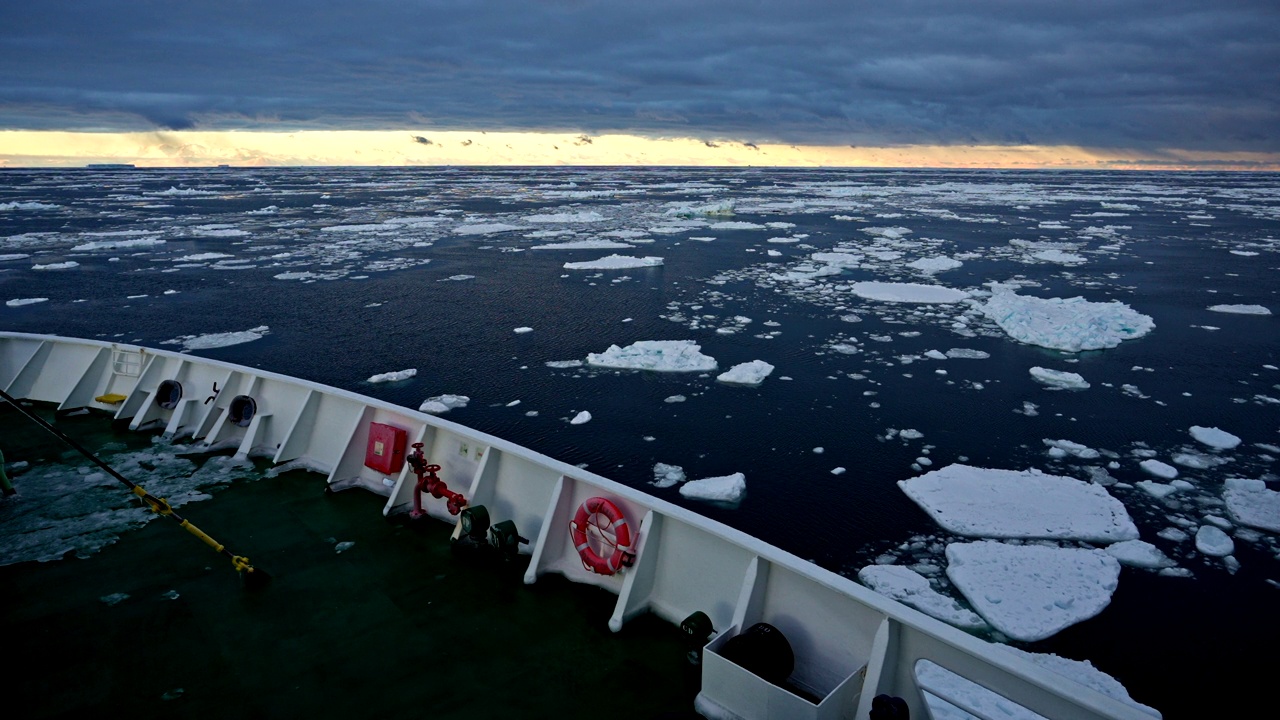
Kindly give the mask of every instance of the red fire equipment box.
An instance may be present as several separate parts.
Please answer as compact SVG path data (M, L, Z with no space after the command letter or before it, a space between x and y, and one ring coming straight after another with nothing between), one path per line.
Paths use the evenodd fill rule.
M407 431L395 426L379 423L371 423L365 461L366 466L386 475L400 472L404 464L407 441Z

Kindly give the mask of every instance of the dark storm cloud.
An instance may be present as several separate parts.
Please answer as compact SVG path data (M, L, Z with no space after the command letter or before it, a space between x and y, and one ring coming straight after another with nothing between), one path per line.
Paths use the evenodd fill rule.
M64 129L305 128L548 130L587 134L627 132L761 142L879 145L889 143L1063 143L1099 147L1278 151L1280 142L1280 3L1119 0L1108 4L992 0L904 2L657 0L649 2L370 2L355 4L304 2L53 2L0 5L0 127Z

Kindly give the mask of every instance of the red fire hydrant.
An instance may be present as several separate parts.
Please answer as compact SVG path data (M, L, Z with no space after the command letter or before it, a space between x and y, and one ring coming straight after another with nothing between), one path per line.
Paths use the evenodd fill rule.
M421 494L426 492L437 498L447 497L447 507L451 515L457 515L468 503L462 494L450 491L445 483L435 474L441 470L441 466L427 463L422 451L423 443L414 443L412 453L405 458L417 476L413 502L414 508L409 515L413 518L418 518L426 514L421 505Z

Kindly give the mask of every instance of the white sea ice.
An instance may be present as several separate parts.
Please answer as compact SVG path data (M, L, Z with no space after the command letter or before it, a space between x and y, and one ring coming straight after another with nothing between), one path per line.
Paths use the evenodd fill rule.
M454 228L453 233L461 235L486 235L519 230L525 230L530 228L502 223L470 223L460 225Z
M35 304L48 301L48 298L17 298L6 301L6 307L18 307Z
M552 213L533 215L522 218L524 222L547 223L591 223L604 221L606 219L600 212L586 211L559 213Z
M851 287L854 294L865 299L886 302L933 304L946 304L959 302L969 297L968 292L940 286L911 283L896 283L872 281L855 282Z
M1231 449L1236 447L1241 443L1241 438L1215 427L1191 426L1190 433L1194 439L1208 446L1218 449Z
M588 365L607 368L632 369L672 372L704 372L714 370L718 367L715 359L700 353L700 346L692 341L638 341L624 348L612 344L605 352L588 354L586 361Z
M1099 303L1086 301L1081 297L1067 299L1021 296L1008 287L996 286L991 296L980 309L1012 338L1020 342L1070 352L1115 347L1123 341L1143 336L1156 327L1151 318L1118 301Z
M595 240L590 239L584 240L570 241L533 246L531 250L606 250L631 248L635 246L629 243L610 240Z
M1147 542L1135 539L1116 543L1108 546L1103 550L1115 558L1123 565L1147 569L1157 570L1175 566L1174 562L1155 546Z
M592 418L591 412L583 410L578 413L568 422L573 425L580 425L589 422Z
M1140 462L1140 467L1146 472L1150 474L1161 478L1168 479L1175 478L1178 474L1177 469L1172 466L1158 460L1152 459L1148 459Z
M1030 368L1029 372L1034 379L1053 389L1083 390L1089 388L1090 384L1079 374L1063 371L1058 371L1037 366Z
M1261 480L1238 478L1230 478L1225 481L1223 497L1230 515L1240 524L1280 534L1280 493L1267 489L1265 482Z
M1101 456L1099 452L1082 444L1067 440L1057 440L1043 439L1042 442L1047 446L1051 448L1051 455L1055 449L1060 452L1062 456L1069 455L1083 459L1095 459Z
M178 337L161 343L162 344L181 344L184 351L212 349L231 346L258 340L269 333L269 327L264 325L244 331L206 334L197 336L191 335Z
M434 396L427 399L419 406L419 411L435 414L441 414L452 409L464 407L469 403L470 399L468 396L449 394L443 394L438 396Z
M755 360L733 366L731 369L719 375L716 379L722 383L753 386L758 386L775 369L773 365L761 360Z
M533 328L525 326L513 328L513 332L517 334L523 334L528 333L533 331Z
M962 262L946 256L934 256L936 257L922 258L907 264L907 267L929 274L950 270L963 266Z
M1118 583L1120 563L1102 550L1048 547L1037 545L1009 545L997 542L980 541L971 543L952 543L946 547L947 576L983 618L999 631L1016 640L1030 642L1046 638L1069 626L1095 616L1107 606Z
M953 359L986 359L990 358L990 354L984 351L965 348L952 348L946 351L946 357Z
M121 240L114 240L94 241L78 245L71 248L71 252L81 252L110 249L121 249L156 246L166 244L164 238L147 237ZM84 233L88 236L92 233Z
M910 606L941 621L966 630L979 630L987 628L987 624L980 616L932 588L927 578L906 567L891 565L870 565L858 571L858 578L861 583L880 594Z
M653 470L654 476L653 485L660 488L665 488L674 486L685 481L686 477L684 470L681 466L673 465L659 462L655 464Z
M38 264L32 265L32 270L41 271L71 269L79 266L80 264L74 261L64 261L66 262L43 264Z
M1195 543L1197 550L1206 555L1213 557L1224 557L1232 554L1234 550L1234 542L1227 534L1217 527L1212 525L1202 525L1197 531L1195 537Z
M1177 492L1184 488L1171 484L1160 483L1148 480L1143 480L1135 483L1137 487L1152 496L1158 499L1162 499Z
M373 383L395 382L405 380L416 376L417 370L415 368L398 371L394 371L375 375L368 378L366 382Z
M565 263L563 268L573 270L598 270L621 269L633 269L647 267L659 266L663 264L663 257L635 257L613 254L593 261L571 262Z
M951 698L985 717L1006 720L1046 720L1042 716L1013 703L1003 697L928 660L919 660L915 669L933 720L976 720L977 716L963 710L942 698ZM1107 674L1098 670L1088 661L1077 661L1051 654L1030 653L1011 646L992 644L996 651L1009 651L1046 669L1057 673L1131 706L1155 718L1161 718L1161 712L1133 700L1123 685Z
M1086 258L1082 256L1072 253L1068 253L1058 249L1049 249L1029 254L1030 257L1041 261L1072 265L1079 264L1086 262Z
M1017 471L982 468L953 464L920 476L897 482L898 486L948 532L971 537L1079 540L1102 543L1136 539L1139 535L1123 504L1111 496L1102 486L1063 476L1048 475L1037 470Z
M679 491L682 496L695 499L734 503L740 501L745 494L745 475L739 472L729 475L702 479L690 481L681 486Z
M1261 315L1270 315L1271 311L1266 307L1258 305L1236 304L1222 304L1210 306L1208 310L1218 312L1232 314Z

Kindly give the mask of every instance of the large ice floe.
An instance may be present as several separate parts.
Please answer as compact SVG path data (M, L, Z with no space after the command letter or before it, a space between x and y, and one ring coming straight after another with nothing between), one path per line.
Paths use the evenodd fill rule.
M1229 513L1240 524L1280 534L1280 493L1266 488L1266 483L1261 480L1238 478L1230 478L1225 481L1223 497Z
M1003 720L1046 720L1042 716L1012 702L1007 699L928 660L919 660L916 667L916 672L933 720L973 720L977 717L999 718ZM1089 661L1078 661L1052 654L1031 653L1006 645L994 645L993 650L1011 652L1046 669L1067 677L1156 718L1163 717L1159 711L1133 700L1123 685L1109 675L1097 669ZM953 700L973 712L967 712L943 698Z
M933 589L927 578L906 567L890 565L870 565L859 571L858 578L863 584L880 594L908 605L926 614L960 628L971 630L987 629L987 623L978 615L961 605L955 600Z
M593 261L569 262L564 264L564 269L577 270L599 270L622 269L633 269L647 267L659 266L663 264L663 257L636 257L613 254Z
M1270 315L1271 311L1264 306L1258 305L1232 304L1221 304L1208 307L1209 311L1231 314L1260 315Z
M647 370L670 372L705 372L717 369L716 359L700 353L700 346L692 341L638 341L624 348L612 344L604 353L589 353L586 360L587 365L606 368Z
M1152 318L1137 312L1126 304L1116 301L1099 303L1087 301L1083 298L1039 298L1019 295L1010 288L998 286L980 310L1012 338L1020 342L1063 351L1074 352L1115 347L1123 341L1138 338L1150 332L1155 326Z
M716 378L721 383L752 386L760 385L768 375L772 373L775 368L773 365L762 360L755 360L736 365Z
M269 333L269 327L264 325L244 331L229 332L182 336L160 343L164 344L181 344L183 351L214 349L236 345L258 340Z
M971 543L952 543L946 547L947 576L989 624L1012 639L1031 642L1050 637L1064 628L1095 616L1107 606L1118 583L1120 563L1102 550L1006 544L992 541L980 541Z
M981 468L958 464L951 465L898 483L900 488L946 530L967 537L1052 539L1109 543L1138 538L1138 531L1122 503L1114 498L1101 486L1066 477L1046 474L1034 469L1023 471Z
M679 491L682 496L689 498L718 502L733 503L739 502L745 494L745 475L740 472L725 476L706 478L687 482L680 487Z
M854 294L865 299L886 302L933 304L943 304L960 302L970 296L964 291L940 286L915 283L897 283L873 281L856 282L850 287Z
M1052 389L1059 389L1080 390L1087 389L1091 386L1081 375L1065 371L1058 371L1036 366L1029 369L1032 378Z

